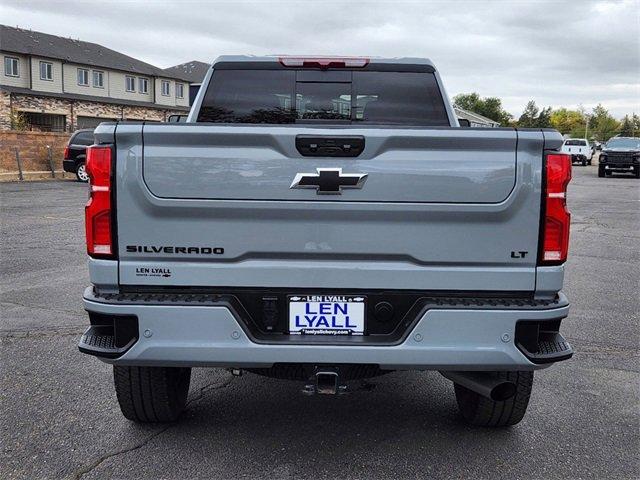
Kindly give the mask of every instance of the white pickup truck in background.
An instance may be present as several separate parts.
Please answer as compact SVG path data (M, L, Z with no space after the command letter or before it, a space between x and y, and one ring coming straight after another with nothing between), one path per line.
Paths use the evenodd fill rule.
M561 149L561 153L570 154L572 163L581 163L582 166L591 165L592 161L592 149L589 143L586 139L566 139Z

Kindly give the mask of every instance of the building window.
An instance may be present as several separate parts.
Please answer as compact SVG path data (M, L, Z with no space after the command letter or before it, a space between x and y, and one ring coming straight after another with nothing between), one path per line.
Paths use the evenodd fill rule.
M184 98L184 84L180 83L176 83L176 98Z
M125 79L126 91L129 92L135 92L135 77L130 76L126 76Z
M93 87L100 88L104 88L104 72L100 71L93 71Z
M89 86L89 71L86 69L78 68L77 71L77 81L78 85L83 86Z
M49 62L40 61L40 79L42 80L53 81L53 64Z
M169 81L164 81L164 79L161 83L161 94L164 96L170 96L170 85Z
M146 78L140 78L138 79L139 83L139 92L143 94L147 94L148 92L148 79Z
M4 67L6 76L19 77L19 59L14 57L4 57Z
M33 131L56 132L66 132L66 115L49 114L29 112L21 112L26 120L29 130Z

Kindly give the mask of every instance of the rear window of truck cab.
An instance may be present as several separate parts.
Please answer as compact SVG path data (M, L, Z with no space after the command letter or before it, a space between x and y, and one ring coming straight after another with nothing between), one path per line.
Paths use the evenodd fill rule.
M566 146L587 146L587 144L585 140L566 140L565 143Z
M262 124L324 124L328 123L441 126L450 126L445 105L434 74L426 72L360 71L343 70L324 73L292 70L255 70L245 69L231 70L225 69L214 71L198 115L198 122Z

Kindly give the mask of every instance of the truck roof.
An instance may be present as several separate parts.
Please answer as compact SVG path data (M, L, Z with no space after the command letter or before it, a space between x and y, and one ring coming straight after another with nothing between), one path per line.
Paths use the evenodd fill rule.
M271 55L265 56L243 55L223 55L218 57L213 61L213 65L224 62L245 63L280 62L280 59L367 59L371 63L379 64L402 65L418 65L431 66L435 71L435 66L431 60L427 58L411 57L395 57L361 56L303 55Z

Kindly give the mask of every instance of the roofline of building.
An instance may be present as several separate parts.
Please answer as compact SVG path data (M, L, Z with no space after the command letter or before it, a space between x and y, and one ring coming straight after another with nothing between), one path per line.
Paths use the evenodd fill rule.
M32 53L27 53L15 51L10 49L0 48L0 52L24 56L29 56L51 60L58 61L64 64L70 64L100 69L110 70L132 75L153 77L163 79L177 80L181 82L190 84L191 81L183 77L172 75L160 75L157 73L150 73L133 70L126 70L107 65L83 63L63 58ZM165 73L163 69L158 69Z
M128 106L134 106L158 109L159 110L176 110L188 112L191 107L182 106L162 105L150 102L146 102L131 100L110 98L76 94L48 92L43 92L32 90L25 88L0 85L0 91L5 91L26 96L58 98L66 100L74 100Z
M182 78L192 84L194 83L201 84L202 80L206 75L206 71L200 79L195 81L191 79L192 75L183 71L179 71L190 64L200 64L206 70L207 70L211 67L211 63L203 62L199 60L192 60L180 64L168 67L163 69L163 71L167 72L171 70L177 70L176 76L182 74L186 75Z

